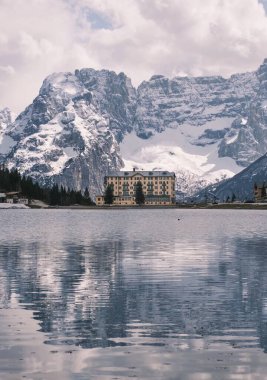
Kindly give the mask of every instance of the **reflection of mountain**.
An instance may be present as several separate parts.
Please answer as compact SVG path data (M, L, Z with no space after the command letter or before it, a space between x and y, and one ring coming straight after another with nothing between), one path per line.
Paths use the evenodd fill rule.
M51 247L36 242L29 245L19 244L0 246L0 273L2 280L0 286L1 304L7 308L11 297L15 293L24 307L34 311L35 318L40 321L41 328L48 336L47 342L56 344L71 343L86 347L101 347L134 343L143 344L162 343L174 338L176 346L182 336L195 337L208 336L211 342L225 341L239 347L253 347L258 344L258 335L262 349L267 352L267 285L265 281L267 273L267 257L264 253L267 247L267 240L254 238L250 240L234 239L230 244L232 249L231 254L225 254L224 248L215 258L205 254L205 245L197 257L207 261L205 265L179 262L179 257L175 255L175 246L162 247L149 240L145 242L112 238L101 241L92 241L90 245L63 243L62 247L51 250Z

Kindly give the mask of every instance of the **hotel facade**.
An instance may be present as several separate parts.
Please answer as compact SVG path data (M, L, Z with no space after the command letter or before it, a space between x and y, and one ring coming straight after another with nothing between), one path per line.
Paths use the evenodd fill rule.
M132 171L117 171L105 177L104 184L105 189L110 184L113 188L113 192L114 198L113 205L136 205L135 199L136 189L137 182L141 182L145 200L144 205L170 205L175 204L175 173L166 171L140 171L134 170ZM96 196L96 205L105 205L104 195Z
M267 184L263 183L261 185L257 185L255 182L254 187L254 198L256 202L267 202Z

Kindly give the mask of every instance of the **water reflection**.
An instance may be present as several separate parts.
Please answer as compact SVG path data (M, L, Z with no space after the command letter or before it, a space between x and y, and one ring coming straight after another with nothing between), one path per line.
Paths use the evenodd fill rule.
M255 350L255 355L259 347L266 353L267 346L267 240L261 231L249 231L232 215L224 229L220 227L226 222L221 213L215 216L208 213L205 220L197 214L193 216L185 212L182 224L177 225L177 214L172 212L161 214L151 222L151 215L144 212L142 224L137 213L128 216L109 213L101 215L95 213L93 219L88 219L88 214L46 214L42 215L47 230L44 235L37 220L27 220L27 226L31 228L31 234L27 235L24 226L17 224L17 235L8 236L12 229L7 226L0 245L0 309L18 308L17 301L23 309L31 311L44 337L43 341L55 348L67 345L83 349L113 347L129 347L161 353L166 352L187 352L209 350L219 350L223 345L236 350ZM66 218L71 218L72 225L66 223ZM193 223L196 228L195 234L191 232ZM51 215L57 219L51 224Z
M109 239L102 241L91 239L87 245L65 240L59 246L52 248L51 244L35 241L28 244L22 241L0 246L1 282L1 307L8 308L13 292L17 295L20 303L27 309L34 310L34 316L40 323L41 330L47 334L46 343L57 344L74 344L85 348L124 345L174 345L183 349L200 348L196 339L208 336L210 345L223 341L237 347L255 347L260 345L266 353L267 347L267 284L265 280L267 273L267 240L263 238L253 239L232 239L227 248L232 247L232 251L225 255L225 248L221 250L210 242L202 242L201 250L189 249L186 241L180 241L165 247L161 244L154 245L153 241L125 240L120 235L120 239ZM186 261L183 256L185 251L190 257Z

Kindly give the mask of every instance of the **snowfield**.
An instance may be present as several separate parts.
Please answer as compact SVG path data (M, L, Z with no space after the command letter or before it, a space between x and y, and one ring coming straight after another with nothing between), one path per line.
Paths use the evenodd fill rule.
M223 130L231 125L232 119L226 118L213 122L209 122L201 126L184 125L180 126L176 129L169 128L162 132L154 135L148 139L142 139L136 136L135 132L126 135L123 141L120 145L120 149L124 164L124 170L132 170L134 166L140 170L168 170L176 173L177 179L177 190L184 192L190 190L190 194L192 194L205 184L217 182L222 179L231 177L240 172L243 168L237 165L235 161L229 157L218 157L218 142L204 145L205 146L194 143L201 140L201 136L206 129ZM183 181L180 180L182 175Z

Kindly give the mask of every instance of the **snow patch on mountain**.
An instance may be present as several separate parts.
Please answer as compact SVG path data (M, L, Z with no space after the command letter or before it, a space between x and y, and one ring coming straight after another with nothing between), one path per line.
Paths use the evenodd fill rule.
M201 143L201 138L207 130L222 131L231 124L232 118L225 118L210 122L198 127L187 124L183 124L176 129L169 128L162 132L152 136L148 139L141 139L133 132L126 135L123 141L120 145L120 149L126 170L130 170L134 167L145 170L162 170L167 169L176 173L177 181L177 189L182 192L187 191L190 195L205 185L216 182L234 175L240 171L242 167L237 165L234 160L228 157L218 158L218 141Z

